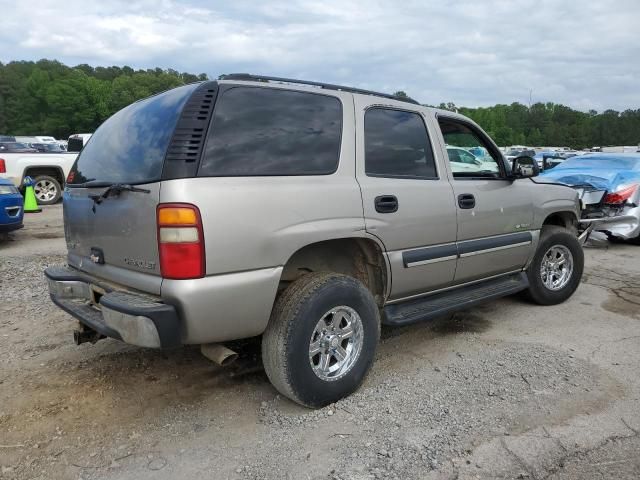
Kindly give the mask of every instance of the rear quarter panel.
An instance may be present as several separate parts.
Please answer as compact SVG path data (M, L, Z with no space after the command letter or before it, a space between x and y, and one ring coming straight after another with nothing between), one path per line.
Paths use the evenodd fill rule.
M355 237L370 238L365 229L360 189L355 177L355 141L353 96L343 92L332 92L343 104L343 128L339 164L336 172L330 175L301 176L229 177L203 177L163 181L160 190L160 203L189 203L198 207L201 214L206 252L206 278L183 281L162 280L162 298L176 306L185 320L183 338L184 343L203 343L247 337L262 333L268 322L283 268L290 257L302 247L324 240Z
M353 175L335 174L327 177L200 178L166 181L161 184L161 202L184 202L196 205L201 212L206 252L206 278L192 280L163 280L161 294L165 301L175 305L183 319L183 343L209 343L260 335L267 325L284 265L297 250L309 244L330 239L359 236L366 237L360 192ZM353 161L348 159L343 170L351 171Z
M201 210L206 249L206 274L212 275L265 268L284 265L290 256L304 246L318 241L365 235L360 192L354 177L337 175L320 177L272 177L200 178L166 181L161 184L161 203L182 202L194 204Z

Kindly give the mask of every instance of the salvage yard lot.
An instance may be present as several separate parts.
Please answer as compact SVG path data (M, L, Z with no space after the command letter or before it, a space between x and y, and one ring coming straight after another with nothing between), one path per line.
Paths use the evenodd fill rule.
M107 478L317 479L418 478L639 478L640 466L640 247L616 244L586 250L585 277L577 292L567 303L552 307L535 307L518 298L507 298L431 323L396 329L384 329L374 368L363 387L352 397L317 411L306 410L277 395L261 369L258 341L236 344L242 359L224 370L207 360L193 347L165 353L128 346L110 339L77 347L72 342L73 319L50 303L42 272L46 266L65 262L60 205L26 217L26 227L0 244L0 478Z

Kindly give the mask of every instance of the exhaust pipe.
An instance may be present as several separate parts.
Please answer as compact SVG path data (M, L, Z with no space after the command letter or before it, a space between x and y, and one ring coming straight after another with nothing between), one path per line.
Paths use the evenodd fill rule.
M212 343L214 344L207 344L201 345L201 353L207 358L211 360L217 364L224 367L229 365L235 361L238 357L237 353L220 344Z

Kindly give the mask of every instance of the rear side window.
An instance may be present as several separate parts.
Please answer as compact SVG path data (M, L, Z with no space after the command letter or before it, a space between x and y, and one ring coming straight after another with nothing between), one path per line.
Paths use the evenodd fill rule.
M198 84L191 84L176 88L132 104L117 112L103 123L92 136L84 147L72 169L69 178L69 184L80 184L91 181L114 183L144 183L160 180L165 155L179 116L185 103ZM71 140L69 146L74 147Z
M420 115L413 112L384 108L370 108L365 114L365 171L368 176L407 178L434 179L437 175L433 153L425 125Z
M205 151L198 174L202 176L248 176L327 175L336 171L339 158L342 127L342 104L337 98L319 94L257 87L233 87L226 91L217 101Z

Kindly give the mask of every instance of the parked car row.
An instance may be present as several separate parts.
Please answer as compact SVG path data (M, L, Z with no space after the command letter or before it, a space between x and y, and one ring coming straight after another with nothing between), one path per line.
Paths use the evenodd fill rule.
M14 142L0 142L0 153L34 153L38 152L43 153L60 153L66 151L65 147L57 143L36 143Z
M81 134L74 134L70 136L68 140L58 140L50 136L22 136L0 135L0 153L24 153L28 152L53 153L58 153L66 151L79 152L93 134L87 133Z

